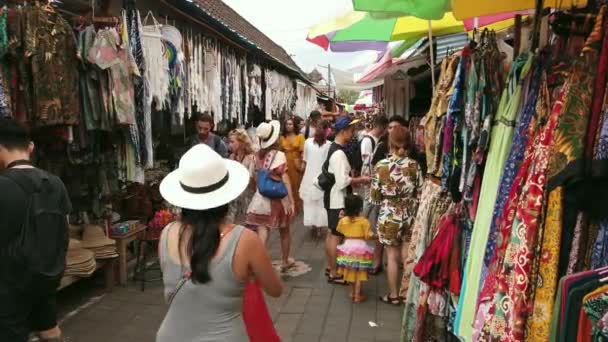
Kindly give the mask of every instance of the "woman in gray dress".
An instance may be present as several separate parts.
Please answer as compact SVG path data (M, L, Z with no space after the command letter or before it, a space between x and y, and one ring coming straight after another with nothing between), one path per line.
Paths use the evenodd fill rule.
M168 312L157 334L156 342L209 342L216 341L239 342L248 340L242 316L243 291L247 280L254 277L267 294L274 297L281 296L282 284L261 241L254 232L225 222L230 204L249 186L249 171L237 162L222 158L205 144L193 146L180 160L179 168L165 177L159 188L164 199L182 210L181 218L164 229L160 239L159 252L165 290L165 297L170 304Z

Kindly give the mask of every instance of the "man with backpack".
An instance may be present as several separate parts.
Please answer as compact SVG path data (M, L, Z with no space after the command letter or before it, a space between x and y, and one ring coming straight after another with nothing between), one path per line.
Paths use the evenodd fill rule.
M68 224L67 215L71 210L71 204L65 186L59 178L33 166L30 160L30 155L34 148L27 129L13 119L0 119L0 200L0 341L26 342L31 331L38 333L41 341L61 341L61 332L57 325L56 310L56 293L65 268L65 260L68 244Z
M352 187L361 184L368 184L370 181L370 177L351 177L351 166L344 149L347 143L353 138L358 120L352 120L347 116L338 118L334 126L336 133L336 137L329 150L327 159L323 165L321 174L317 181L318 185L324 192L324 202L328 215L328 224L330 231L326 240L326 254L328 267L326 273L329 282L337 284L346 284L342 276L336 274L336 270L337 247L341 242L343 235L337 231L338 222L343 214L343 210L345 206L345 198L348 193L352 192Z
M194 115L193 120L195 126L196 132L192 137L190 141L190 148L198 144L203 143L207 145L224 158L227 158L229 154L226 144L222 141L221 137L213 133L214 123L212 115L207 112L201 113L203 114L198 113Z
M389 121L384 115L377 115L373 120L372 127L368 134L362 138L360 151L362 160L361 175L372 177L375 165L378 161L386 158L383 147L387 146L384 139ZM368 218L373 230L375 230L377 222L379 210L378 206L374 205L370 202L369 194L370 190L368 185L361 190L364 197L364 205L362 215ZM383 244L377 243L374 250L374 264L370 274L374 275L379 273L382 269Z

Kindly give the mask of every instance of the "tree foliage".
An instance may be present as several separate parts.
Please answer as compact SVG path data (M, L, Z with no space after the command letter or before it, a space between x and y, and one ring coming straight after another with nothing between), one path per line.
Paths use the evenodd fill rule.
M353 105L359 97L360 92L358 91L352 90L340 89L337 94L338 102Z

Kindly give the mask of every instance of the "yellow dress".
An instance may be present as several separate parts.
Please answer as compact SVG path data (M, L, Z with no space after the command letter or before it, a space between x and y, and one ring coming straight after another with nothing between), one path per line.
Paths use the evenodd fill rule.
M305 139L301 133L297 135L293 135L289 137L281 136L280 140L281 148L286 155L287 163L287 173L290 180L292 193L296 203L294 203L296 208L301 208L301 201L299 195L299 190L303 174L302 173L299 168L301 165Z
M345 240L343 244L339 245L337 249L337 264L338 268L337 273L343 276L346 282L364 281L368 280L368 272L372 269L373 261L373 248L367 244L365 240L373 236L370 223L367 218L361 217L350 218L346 217L340 220L336 230L345 236Z

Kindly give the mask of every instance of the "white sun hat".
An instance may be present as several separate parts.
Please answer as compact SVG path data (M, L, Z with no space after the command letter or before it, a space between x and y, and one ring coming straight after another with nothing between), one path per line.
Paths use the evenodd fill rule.
M163 198L171 204L181 208L195 210L204 210L219 207L229 203L236 199L248 186L250 178L248 170L238 162L222 158L222 157L205 144L198 144L185 153L180 160L178 169L167 175L160 184L160 192Z
M257 127L256 131L256 135L258 138L260 143L260 147L263 149L267 148L275 144L279 137L280 133L280 121L274 120L269 123L262 123Z

